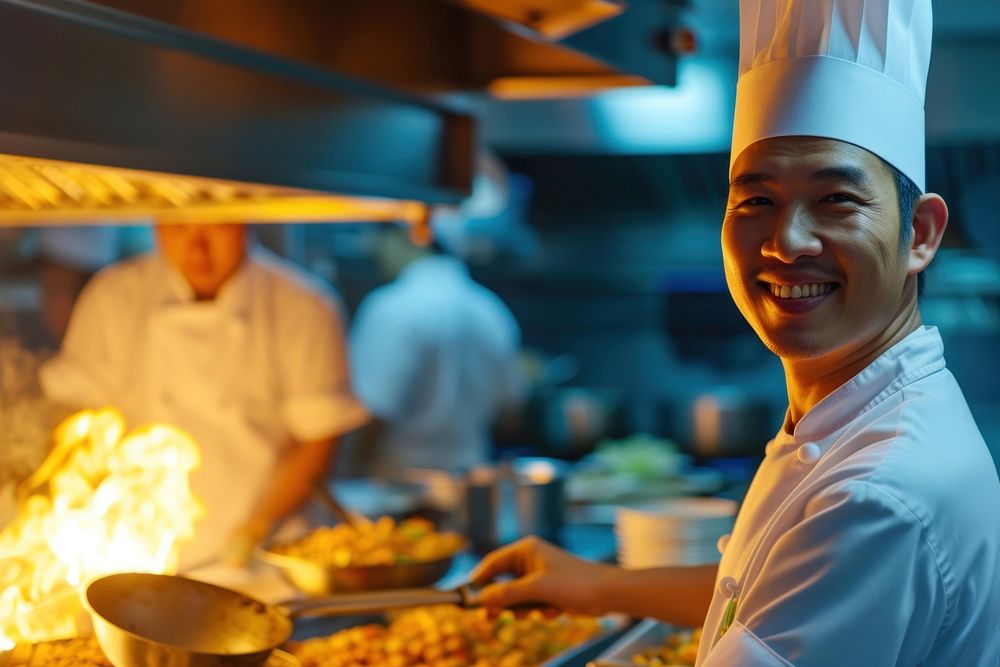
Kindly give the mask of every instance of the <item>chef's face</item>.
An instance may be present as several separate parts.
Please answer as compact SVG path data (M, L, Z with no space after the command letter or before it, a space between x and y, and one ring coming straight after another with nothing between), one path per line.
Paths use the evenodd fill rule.
M784 359L814 358L836 353L849 354L883 334L913 300L905 298L904 289L916 289L908 277L907 254L900 246L900 226L896 188L892 174L877 156L853 145L833 140L803 137L785 137L761 141L744 150L734 165L722 240L727 282L736 304L767 347Z
M161 224L156 227L159 245L164 255L171 264L181 272L199 299L210 299L215 297L224 283L237 269L244 258L246 250L246 227L240 224Z

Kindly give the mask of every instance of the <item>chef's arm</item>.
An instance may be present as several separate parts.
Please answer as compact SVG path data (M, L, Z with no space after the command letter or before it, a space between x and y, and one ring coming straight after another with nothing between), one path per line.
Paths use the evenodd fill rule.
M271 482L252 517L244 526L241 533L253 543L257 543L265 538L275 523L300 507L309 498L311 481L316 478L327 477L328 467L337 445L337 438L332 437L323 440L308 442L297 442L291 446L278 463Z
M644 570L626 570L612 565L585 561L537 538L527 538L487 555L471 575L472 584L484 584L502 575L514 575L515 579L488 585L480 591L481 602L487 606L504 607L526 602L538 602L581 613L597 615L616 612L636 617L653 617L668 623L691 627L703 625L714 589L717 566L664 567Z

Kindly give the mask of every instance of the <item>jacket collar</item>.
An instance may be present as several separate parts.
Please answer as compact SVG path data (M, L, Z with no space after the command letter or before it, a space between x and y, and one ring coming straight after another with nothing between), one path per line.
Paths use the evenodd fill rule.
M782 429L767 447L767 455L808 442L816 443L823 454L835 441L832 435L908 385L944 368L943 344L936 327L921 326L888 350L857 375L821 400L800 419L791 434Z
M206 308L214 308L236 315L245 315L249 309L250 273L250 265L256 252L251 248L237 270L223 285L216 297L213 301L198 302L193 290L184 277L158 250L154 256L157 272L164 277L155 299L155 305L161 307L171 307L189 305L195 305Z

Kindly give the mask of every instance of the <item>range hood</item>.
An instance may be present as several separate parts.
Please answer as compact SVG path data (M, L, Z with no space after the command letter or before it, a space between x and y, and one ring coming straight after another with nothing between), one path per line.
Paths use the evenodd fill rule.
M128 221L171 214L231 220L380 219L420 220L424 207L417 202L457 202L469 192L474 151L474 119L446 106L164 23L89 2L69 0L0 0L0 88L5 94L0 110L0 221L5 224L37 224L52 220L84 222L91 219Z
M466 0L0 0L0 224L43 224L53 220L117 219L123 221L175 215L246 220L426 220L426 203L456 203L470 193L475 152L475 119L445 100L455 92L485 90L492 81L508 76L618 76L615 66L546 39L544 31L558 25L564 33L575 20L578 30L622 8L611 0L544 0L550 12L525 18L539 22L534 33L510 18L489 13L490 7L465 7ZM493 0L466 3L498 6Z

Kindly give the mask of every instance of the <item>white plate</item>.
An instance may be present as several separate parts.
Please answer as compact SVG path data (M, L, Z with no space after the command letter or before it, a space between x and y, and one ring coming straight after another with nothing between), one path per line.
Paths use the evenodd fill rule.
M614 535L622 541L637 542L664 543L679 543L705 541L714 541L723 535L732 531L733 525L732 521L709 525L680 526L675 528L659 529L630 529L614 526Z
M719 520L735 516L738 508L736 501L722 498L680 497L647 502L639 504L629 504L621 506L618 512L619 521L630 523L637 525L646 524L660 525L665 523L707 521Z

